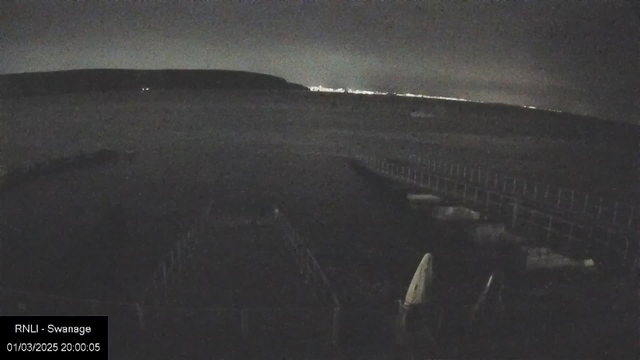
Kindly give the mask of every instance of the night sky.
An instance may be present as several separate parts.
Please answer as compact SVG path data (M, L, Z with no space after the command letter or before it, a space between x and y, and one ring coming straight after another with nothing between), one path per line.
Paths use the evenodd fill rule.
M307 86L344 87L367 90L405 92L543 107L631 122L640 121L640 13L633 1L513 1L497 2L427 1L421 2L255 1L237 2L145 1L2 1L0 5L0 73L11 73L85 68L186 69L233 69L273 74Z

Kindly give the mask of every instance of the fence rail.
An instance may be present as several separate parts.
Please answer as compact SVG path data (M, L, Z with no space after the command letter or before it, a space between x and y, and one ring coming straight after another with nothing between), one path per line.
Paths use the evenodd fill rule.
M516 233L523 233L539 244L573 255L601 257L601 261L612 267L632 268L635 260L635 248L638 244L637 239L629 232L624 232L593 223L586 224L567 219L560 215L541 211L525 205L515 193L511 192L492 191L481 185L472 184L464 176L456 178L438 174L438 175L383 159L361 155L355 157L373 171L385 176L450 197L461 199L464 205L492 215L498 218L507 219L507 226Z
M304 239L298 234L282 212L278 208L274 208L276 222L281 228L287 241L287 245L302 273L307 281L316 284L313 288L317 288L322 295L323 299L330 300L334 305L339 306L339 302L336 294L326 275L320 266L314 255L305 243Z
M197 246L202 239L201 232L202 227L206 223L213 204L212 200L194 222L185 235L181 236L159 265L153 274L145 292L143 301L145 308L154 307L165 310L153 312L153 318L162 323L168 321L174 322L198 314L197 318L209 319L209 327L218 322L219 327L213 329L227 329L230 336L234 339L234 329L239 329L241 335L245 337L266 336L269 331L279 332L296 330L298 337L304 334L317 337L325 336L337 345L339 338L340 303L326 276L312 253L279 209L274 208L272 223L282 229L285 242L304 278L315 298L332 305L326 306L274 308L244 308L240 309L220 308L192 308L168 307L169 286L180 279L182 270L198 249ZM242 225L248 222L243 219L234 219L227 224Z
M145 289L142 302L146 305L154 305L160 302L166 305L168 298L168 292L169 284L179 279L187 261L193 256L201 237L199 235L203 225L207 219L213 205L213 201L210 201L184 235L180 236L172 248L159 263L159 265L153 273L149 282Z
M592 195L575 190L496 173L480 166L467 166L449 163L412 154L408 160L412 165L422 167L427 172L440 174L459 179L494 190L516 195L550 209L568 212L594 220L605 226L617 227L634 231L640 224L640 213L637 206L626 203Z
M318 286L312 286L312 289L318 289L320 298L332 301L334 307L334 311L332 315L332 342L337 345L339 341L340 319L341 306L336 293L312 252L306 245L304 240L298 234L282 212L276 207L274 207L274 213L276 221L282 229L289 248L296 261L307 281Z

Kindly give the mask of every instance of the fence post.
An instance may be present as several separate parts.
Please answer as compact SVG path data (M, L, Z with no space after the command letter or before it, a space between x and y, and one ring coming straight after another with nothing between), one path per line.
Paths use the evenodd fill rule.
M597 217L599 220L602 210L602 206L603 198L600 198L600 202L598 212Z
M512 221L511 228L514 229L515 229L516 225L518 212L518 208L519 204L517 202L513 202L515 203L512 203L513 207Z
M340 326L340 321L339 323L340 315L340 307L341 306L337 305L334 308L333 318L332 331L332 343L335 347L339 344Z
M589 194L587 193L585 197L584 205L583 209L583 213L588 214L588 204Z
M551 215L549 215L549 220L547 230L547 245L550 244L551 230L553 222L553 216Z
M488 211L489 210L490 196L490 191L486 191L486 198L485 207L485 211Z
M625 237L626 241L625 242L625 249L623 255L623 266L626 266L628 262L629 252L629 239ZM632 271L632 280L636 281L634 280L637 280L633 277L635 272ZM630 264L633 270L633 265L635 264Z
M575 191L572 190L571 193L571 205L570 209L573 210L574 206Z
M543 202L547 203L548 201L549 189L549 185L547 184L546 186L544 198L545 201Z
M612 223L614 225L616 224L617 216L618 209L619 203L620 202L616 201L614 207L614 211Z

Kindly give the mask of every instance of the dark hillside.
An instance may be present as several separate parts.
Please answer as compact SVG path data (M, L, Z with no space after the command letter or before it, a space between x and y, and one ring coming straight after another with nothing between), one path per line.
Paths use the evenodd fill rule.
M0 96L5 98L97 92L134 91L140 91L144 88L151 90L205 90L216 89L239 90L272 90L276 91L297 90L309 90L304 86L287 82L285 79L269 75L239 71L217 70L138 70L116 69L87 69L79 70L0 75Z

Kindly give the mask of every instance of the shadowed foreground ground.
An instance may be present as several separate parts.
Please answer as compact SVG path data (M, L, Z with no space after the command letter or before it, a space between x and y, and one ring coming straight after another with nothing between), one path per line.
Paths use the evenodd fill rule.
M178 151L168 146L153 154L142 154L137 164L68 173L41 180L4 196L4 234L3 285L32 291L117 301L136 300L158 261L211 198L215 201L211 216L231 216L262 213L276 203L290 219L295 228L305 237L336 288L346 307L393 308L395 299L401 297L421 256L435 248L435 241L448 235L428 219L415 218L400 205L389 206L396 195L383 192L379 186L354 172L347 161L327 156L313 155L298 151L270 151L266 148L198 143ZM384 315L379 318L355 315L350 318L361 321L358 326L345 325L343 342L365 348L388 347L391 335ZM122 203L127 222L125 236L120 236L105 217L115 199ZM249 287L251 283L233 284L233 274L225 272L207 275L209 287ZM235 250L228 241L222 252L199 254L211 256L211 261L229 259L227 252L238 254L247 251L243 243ZM194 328L189 341L212 342L217 340L204 328ZM127 347L114 348L112 354L134 353L142 345L131 339ZM375 288L387 283L387 290L374 292L385 296L363 296L367 292L357 288ZM212 354L198 354L201 359ZM163 352L164 356L180 355ZM201 286L200 278L193 286ZM27 312L38 313L36 308ZM279 257L275 261L288 261Z

